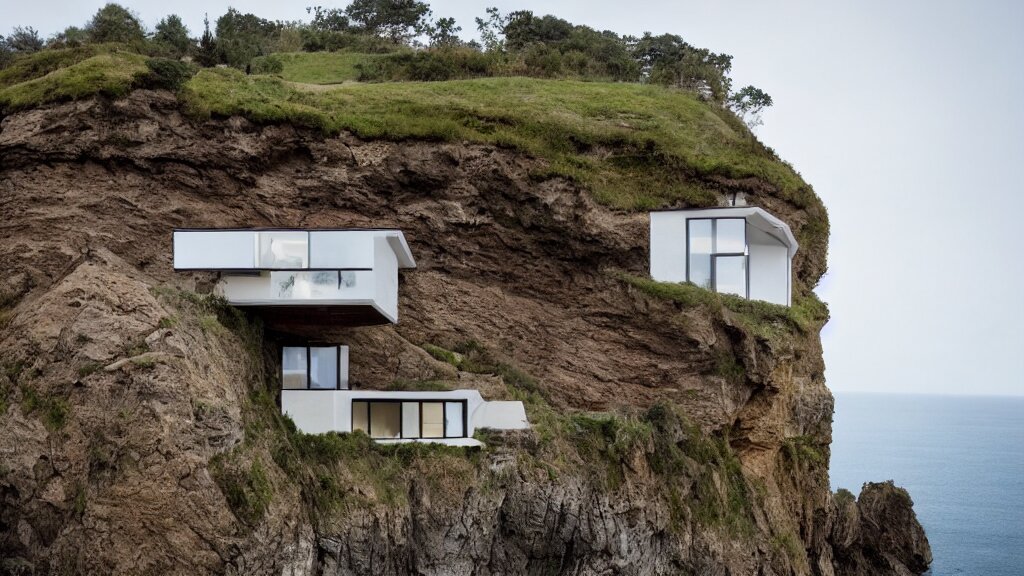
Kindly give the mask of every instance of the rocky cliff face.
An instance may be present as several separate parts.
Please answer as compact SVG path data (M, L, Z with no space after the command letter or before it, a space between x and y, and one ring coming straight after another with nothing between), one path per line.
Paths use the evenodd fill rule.
M507 150L468 144L370 142L232 118L197 123L184 116L170 93L137 91L122 101L91 100L17 113L0 124L0 486L0 569L12 573L463 574L919 574L927 568L931 555L906 493L888 484L867 485L857 501L831 495L827 473L833 400L824 382L818 330L825 319L820 312L799 323L713 300L691 303L646 289L647 217L605 209L569 180L537 178L539 161ZM536 429L528 434L489 435L484 452L425 447L380 449L357 437L303 437L277 415L274 352L282 335L208 297L212 275L172 273L171 230L175 227L398 227L406 233L420 268L401 277L399 325L318 333L351 346L352 382L365 388L436 385L479 388L488 398L524 398ZM821 208L792 206L758 181L711 182L721 193L738 192L787 221L796 233L825 217ZM796 286L804 298L825 269L825 245L804 244L795 265Z

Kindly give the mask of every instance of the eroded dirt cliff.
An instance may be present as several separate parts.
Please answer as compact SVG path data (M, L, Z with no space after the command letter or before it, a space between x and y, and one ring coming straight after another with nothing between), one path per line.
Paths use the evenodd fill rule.
M17 113L0 123L0 470L0 553L10 573L567 574L914 574L925 571L931 555L906 493L888 484L869 485L856 502L832 496L827 477L832 409L818 339L823 313L797 324L715 301L692 305L641 288L647 265L647 216L606 209L568 179L538 177L539 161L505 149L469 144L371 142L233 118L197 122L184 116L170 93L138 91L122 101L91 100ZM381 450L358 438L303 438L277 415L274 352L282 334L206 296L215 278L171 271L171 230L176 227L254 227L396 227L405 231L419 268L401 276L399 325L317 333L351 345L352 382L367 387L434 385L479 388L487 397L526 399L536 430L525 434L491 435L483 452L430 448ZM761 182L719 180L710 183L723 194L737 192L785 220L796 233L825 219L823 207L790 205ZM794 284L803 299L825 270L825 243L808 242L797 255ZM454 364L436 351L455 350Z

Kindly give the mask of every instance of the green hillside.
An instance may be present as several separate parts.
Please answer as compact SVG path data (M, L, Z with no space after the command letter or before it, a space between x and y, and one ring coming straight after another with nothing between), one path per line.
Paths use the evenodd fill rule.
M359 71L357 65L381 59L382 55L351 52L290 52L288 53L278 53L264 58L279 61L281 68L280 77L289 82L326 85L357 81L359 77Z
M715 178L755 178L776 188L776 194L804 207L817 203L813 193L794 170L757 141L744 124L730 112L690 92L653 85L510 77L428 82L348 83L337 86L309 89L290 82L326 83L353 78L355 63L376 56L352 53L275 54L285 63L282 75L248 75L232 68L194 68L173 60L150 58L124 50L91 48L40 52L20 60L0 73L0 105L7 113L51 102L84 98L99 94L118 97L137 87L175 87L185 109L195 118L241 116L263 123L286 122L332 134L347 130L365 139L456 141L478 142L522 151L546 162L535 176L542 178L557 175L572 178L589 188L600 202L619 209L640 210L673 204L708 205L715 203Z

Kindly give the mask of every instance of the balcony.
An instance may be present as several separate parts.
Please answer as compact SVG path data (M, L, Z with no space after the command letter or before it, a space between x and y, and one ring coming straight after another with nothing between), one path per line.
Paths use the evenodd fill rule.
M174 230L174 267L176 271L216 271L220 276L215 291L234 306L257 308L268 323L281 327L362 326L398 322L398 270L414 268L415 263L401 231L380 229L334 230L246 229L242 230Z

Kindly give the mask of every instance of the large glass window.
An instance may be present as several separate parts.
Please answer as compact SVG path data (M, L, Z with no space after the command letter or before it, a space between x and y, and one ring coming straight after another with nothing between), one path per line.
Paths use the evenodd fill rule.
M310 358L310 388L322 389L326 388L331 389L338 388L338 346L332 346L330 347L311 347L309 352Z
M306 389L308 386L307 373L307 347L284 347L282 357L282 387L285 389Z
M445 407L445 435L449 437L459 437L464 436L463 402L446 402Z
M453 401L413 400L353 400L352 405L352 431L361 430L376 439L406 438L410 439L421 438L427 439L458 438L466 436L466 402L462 400Z
M746 223L745 219L730 218L732 219L717 219L714 221L715 227L715 241L714 252L717 254L729 253L740 254L744 253L746 249L746 236L745 231Z
M747 253L746 220L742 218L716 218L712 219L691 219L687 221L687 262L688 280L696 285L722 293L731 294L747 297Z
M714 266L715 288L718 293L731 294L745 297L747 293L747 285L746 256L716 256L714 260Z
M348 346L284 346L282 350L282 389L349 389L348 369Z
M711 257L713 246L713 240L712 231L713 221L709 219L688 220L688 278L690 282L702 287L711 288L711 271Z
M369 402L370 419L369 426L370 426L369 435L373 438L378 438L385 439L401 437L401 404L394 402Z
M269 269L301 269L308 268L308 233L291 231L265 231L258 233L259 251L259 261L258 268Z

